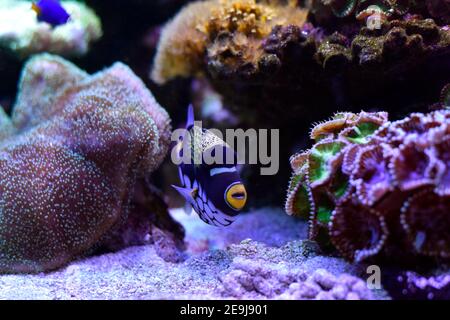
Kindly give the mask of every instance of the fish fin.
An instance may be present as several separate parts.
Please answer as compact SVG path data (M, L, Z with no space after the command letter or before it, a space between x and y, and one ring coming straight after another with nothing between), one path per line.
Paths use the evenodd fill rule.
M196 188L193 189L181 187L174 185L171 186L180 193L191 206L194 202L194 198L197 197L198 193L198 188Z
M187 120L186 125L186 129L188 129L194 126L194 120L195 122L194 115L194 111L193 106L191 103L188 107Z

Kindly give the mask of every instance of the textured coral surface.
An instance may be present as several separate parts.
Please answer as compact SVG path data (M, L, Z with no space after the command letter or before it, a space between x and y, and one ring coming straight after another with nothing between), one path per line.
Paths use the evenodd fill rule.
M202 78L220 95L224 108L230 110L237 119L240 128L280 128L280 159L287 159L294 149L305 146L304 134L311 124L343 108L350 111L369 110L379 110L380 106L391 115L392 119L404 117L414 111L426 112L430 104L435 102L440 88L450 81L450 30L444 20L436 17L435 11L421 5L402 8L390 2L395 8L395 12L380 5L380 1L337 1L341 3L378 4L382 10L380 26L373 26L369 23L373 12L353 8L349 16L336 16L327 5L334 1L316 1L310 6L305 6L312 1L299 1L296 7L293 1L256 1L256 8L262 9L255 16L256 20L249 19L248 1L235 1L230 2L210 1L193 3L185 7L163 28L152 70L151 78L159 84L165 83L165 89L177 84L168 80L184 77ZM255 194L266 192L268 196L249 199L251 205L276 204L283 196L270 186L281 184L289 174L282 165L277 177L261 177L248 170L249 192ZM267 10L275 12L272 20L265 19ZM242 8L239 15L231 3ZM249 22L254 33L248 32ZM293 11L288 15L284 14L283 10Z
M359 261L381 253L396 257L432 256L446 259L450 257L450 240L449 236L450 220L449 155L450 111L444 109L425 114L415 113L402 120L389 122L386 113L338 113L330 120L315 126L311 132L311 138L316 142L311 149L292 156L291 165L294 172L289 186L285 210L290 214L298 215L310 220L310 238L321 238L325 232L339 252L349 259Z
M167 150L170 133L170 120L168 115L142 83L125 65L118 63L106 70L90 76L65 60L49 55L39 55L30 60L24 68L19 86L19 93L10 119L5 113L1 122L11 124L3 127L2 138L0 146L0 272L28 272L54 269L92 248L103 240L109 239L107 234L121 227L129 216L138 221L138 214L142 215L141 220L153 228L150 233L153 239L170 231L176 243L182 236L182 230L168 216L164 205L147 204L145 195L136 185L136 179L143 179L160 164Z
M364 281L358 278L344 273L337 277L324 269L317 269L309 274L300 268L288 269L285 262L275 264L261 259L247 259L240 257L235 257L230 266L230 270L220 278L221 284L218 289L224 297L244 298L244 297L298 300L310 299L323 300L370 300L374 299L371 291L366 285Z
M310 7L314 14L329 18L330 15L339 18L351 17L358 20L362 20L367 19L371 16L378 14L382 15L384 19L391 18L404 15L405 13L416 14L428 14L433 18L444 22L448 22L450 17L450 2L447 0L424 0L422 1L408 0L324 0L310 0Z
M259 61L263 59L264 51L261 46L261 40L268 35L272 28L277 24L302 23L306 17L306 12L297 8L281 5L274 1L236 0L231 1L217 0L203 1L187 5L165 28L162 34L152 73L152 79L161 84L174 77L201 74L207 72L218 72L223 71L231 73L235 70L241 70L249 73L258 68ZM212 60L209 65L205 66L206 56Z
M163 30L153 68L152 79L160 84L177 77L205 75L242 121L272 125L296 125L306 117L315 120L342 106L360 108L362 103L376 107L380 100L389 111L401 112L396 100L402 95L405 108L411 109L422 103L430 104L430 92L424 89L423 84L426 78L430 88L449 81L450 30L444 18L449 16L444 9L436 10L430 0L428 7L415 3L407 6L395 1L327 1L317 0L308 8L293 7L282 1L256 1L255 5L247 1L222 2L218 1L195 2L182 10ZM367 21L374 13L366 8L370 5L377 5L376 13L381 16L379 25L373 26ZM442 0L440 8L448 8L448 2ZM353 12L359 18L348 18Z
M450 300L450 274L445 272L439 272L435 275L429 276L422 276L414 272L406 271L396 276L395 280L390 283L388 287L391 295L393 299L402 299L431 300L433 299L438 300Z

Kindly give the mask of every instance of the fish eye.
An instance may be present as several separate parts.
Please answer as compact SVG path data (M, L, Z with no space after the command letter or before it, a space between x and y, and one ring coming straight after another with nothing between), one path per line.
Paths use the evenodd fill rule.
M247 195L246 190L243 184L239 182L240 183L235 183L229 186L226 191L225 194L225 200L229 207L230 206L232 209L237 210L241 210L245 205L247 199Z

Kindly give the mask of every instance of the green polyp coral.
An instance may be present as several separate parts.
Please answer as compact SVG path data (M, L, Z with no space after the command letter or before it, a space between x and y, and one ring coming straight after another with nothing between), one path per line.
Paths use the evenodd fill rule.
M316 143L311 149L291 157L290 162L294 172L290 182L285 208L288 214L308 219L310 228L309 235L312 239L320 238L324 239L324 234L321 230L327 229L337 205L347 199L351 194L350 176L343 172L345 156L350 153L353 144L363 145L369 142L368 137L383 125L387 120L387 114L382 112L378 113L371 113L361 112L360 114L348 113L337 113L329 120L316 125L311 131L311 137Z
M102 35L102 30L101 21L94 11L83 3L76 1L62 1L61 4L70 15L68 22L62 25L54 27L45 22L39 22L34 11L31 8L31 1L21 0L0 0L0 48L5 49L23 60L34 53L47 52L57 54L68 57L79 56L83 55L87 53L91 44L99 39Z
M344 257L358 262L374 256L385 255L411 259L427 256L450 259L450 239L448 235L450 224L450 154L450 112L444 108L427 114L415 113L402 120L389 123L387 113L342 113L325 122L314 127L310 136L317 141L312 148L291 158L291 165L294 172L290 184L286 204L286 212L291 215L308 216L310 238L322 241L327 238ZM327 146L325 153L316 151L319 146ZM304 213L309 208L309 214Z
M291 157L291 166L294 171L294 173L290 181L288 189L288 194L286 202L286 206L288 214L295 214L307 220L311 211L313 203L311 197L311 191L308 183L307 183L308 157L308 153L300 153Z
M375 123L369 122L365 122L348 129L345 133L342 133L342 136L346 139L352 143L360 144L364 144L369 142L370 137L379 127L380 126Z
M350 185L348 177L343 173L340 167L338 167L331 181L331 183L329 189L331 193L332 197L338 201L342 198L346 196L347 192L349 191Z
M344 144L338 141L324 141L318 143L310 150L309 161L309 168L308 172L309 176L309 180L312 185L320 185L324 183L328 180L332 173L333 167L334 167L333 163L335 160L336 155L340 153L344 146Z
M321 192L319 192L314 196L314 200L316 204L316 214L315 219L318 221L316 221L319 225L323 226L327 225L330 220L332 213L334 209L334 205L333 201L325 191Z
M387 113L369 113L361 112L360 114L346 113L337 113L329 120L316 125L311 131L311 138L317 142L310 150L300 153L291 157L290 162L294 173L290 181L286 205L286 210L289 214L304 217L312 217L322 225L326 225L329 220L335 204L347 195L350 189L349 178L342 170L344 158L352 142L346 139L342 134L350 130L356 130L356 128L379 128L387 119ZM370 131L358 129L366 134Z

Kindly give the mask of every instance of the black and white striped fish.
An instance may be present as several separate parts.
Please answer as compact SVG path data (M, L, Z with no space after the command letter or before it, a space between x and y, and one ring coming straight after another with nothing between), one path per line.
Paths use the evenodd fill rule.
M215 134L208 130L195 125L192 104L188 109L188 115L185 136L179 139L176 147L176 151L179 157L183 159L183 150L190 150L189 161L183 161L178 167L179 175L182 186L173 186L186 200L192 207L203 221L214 226L228 226L233 222L246 203L247 195L246 190L241 180L235 164L226 164L225 158L227 154L231 153L235 155L234 150ZM219 158L223 157L221 163L216 163L208 164L201 160L205 154L213 155L218 150L222 151ZM200 161L195 161L196 156Z

